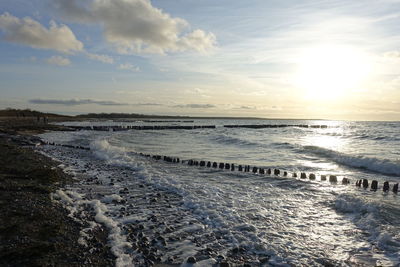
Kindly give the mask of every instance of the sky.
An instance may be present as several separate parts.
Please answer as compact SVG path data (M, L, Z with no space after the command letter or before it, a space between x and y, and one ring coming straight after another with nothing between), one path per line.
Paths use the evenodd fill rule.
M242 1L230 0L39 0L0 0L0 108L28 108L41 111L74 114L94 112L117 112L168 115L235 116L277 118L351 120L400 120L400 0L355 1L251 0Z

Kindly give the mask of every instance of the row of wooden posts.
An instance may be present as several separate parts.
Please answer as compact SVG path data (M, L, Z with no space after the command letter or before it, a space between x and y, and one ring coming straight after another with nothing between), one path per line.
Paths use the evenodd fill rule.
M187 160L181 160L177 158L167 156L155 155L151 155L147 154L139 153L141 156L150 157L156 160L163 160L167 162L174 163L186 163L190 166L197 166L211 168L216 168L233 171L246 172L251 172L255 174L267 175L271 175L287 177L289 176L289 172L276 169L268 168L266 169L248 165L236 165L233 163L228 163L205 161L200 161L191 159ZM329 182L334 183L338 183L338 179L336 175L321 175L320 177L321 181L325 181L329 180ZM369 181L366 179L356 180L355 186L362 187L366 190L369 186ZM316 175L313 173L308 174L304 172L300 172L300 179L305 179L316 180ZM373 180L370 187L371 191L378 191L378 180ZM388 192L390 189L389 181L385 181L382 188L384 192ZM341 183L345 185L351 184L351 180L349 178L343 177ZM398 183L393 185L392 190L395 194L398 192ZM291 176L297 179L298 175L296 172L292 172Z
M190 166L195 166L226 170L244 172L251 172L255 174L266 175L273 175L277 176L288 177L289 173L286 171L282 171L278 169L266 168L260 168L255 166L251 167L250 165L236 165L233 163L229 163L205 161L200 161L191 159L187 160L182 160L177 157L173 157L157 155L153 155L141 153L138 153L139 155L156 160L162 160L166 162L173 163L179 163L186 164ZM370 188L371 191L378 191L378 180L372 180L370 184L367 179L361 179L356 181L355 186L366 189ZM53 142L43 142L47 145L59 146L78 149L86 150L90 150L90 147L76 146L64 144L57 144ZM320 181L328 181L332 183L338 183L338 179L336 175L320 175ZM302 179L316 180L316 175L313 173L309 173L302 172L298 175ZM384 181L382 189L385 193L386 192L390 191L390 185L388 181ZM342 184L346 185L351 184L351 179L344 177L341 182ZM398 183L394 183L392 187L392 192L398 194ZM292 172L291 175L293 178L297 178L298 176L297 172Z
M77 131L81 130L104 131L116 131L139 130L173 130L182 129L186 130L201 129L212 129L216 128L216 125L157 125L131 126L126 126L68 126L68 128ZM327 128L327 125L304 125L298 124L300 125L288 124L262 124L258 125L223 125L220 127L231 128L250 128L254 129L271 128L284 128L288 127L311 128Z

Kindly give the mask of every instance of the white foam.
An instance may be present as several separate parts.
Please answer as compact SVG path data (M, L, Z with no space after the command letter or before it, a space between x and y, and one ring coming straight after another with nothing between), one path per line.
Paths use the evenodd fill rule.
M392 161L388 159L382 159L370 157L351 155L328 149L316 146L305 146L304 148L314 153L328 158L338 163L348 166L359 168L363 168L372 171L384 174L395 175L400 175L400 161Z
M335 208L339 211L345 213L350 214L353 222L361 229L369 233L370 237L369 238L372 243L376 244L376 246L383 250L395 251L399 252L400 246L400 239L396 240L393 239L393 235L388 232L382 225L380 211L382 208L380 204L374 203L373 204L372 200L368 201L366 199L358 198L354 196L344 195L340 195L335 202Z
M103 203L107 203L107 204L115 202L121 202L123 199L120 195L114 194L110 195L108 195L103 197L102 200Z
M119 226L118 222L107 216L105 214L108 210L105 204L102 203L98 200L85 200L82 195L76 192L67 190L65 191L61 190L57 190L56 193L52 194L52 199L61 201L69 211L71 216L77 215L79 211L83 210L85 206L91 206L95 213L94 217L95 221L105 226L109 230L108 240L111 247L111 251L116 258L116 267L133 266L133 259L129 254L125 252L126 248L130 248L131 244L126 241L126 236L123 235ZM87 245L86 241L88 237L87 233L88 229L84 229L80 232L81 236L77 242L82 245Z

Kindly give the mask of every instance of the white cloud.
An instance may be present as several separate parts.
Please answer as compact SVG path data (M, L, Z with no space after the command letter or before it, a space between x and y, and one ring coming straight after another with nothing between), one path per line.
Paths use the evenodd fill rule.
M136 72L140 71L139 67L133 65L129 63L124 63L126 64L120 64L118 68L122 70L129 70L135 72Z
M384 52L384 57L389 58L400 58L400 52L398 51L390 51L385 53Z
M61 99L32 99L28 101L30 102L28 103L37 104L46 104L59 105L72 106L81 105L94 104L106 106L123 106L128 105L130 104L117 102L116 101L104 100L84 99L67 99L69 100Z
M216 108L216 106L212 104L179 104L181 105L176 105L172 107L181 108L188 108L199 109L203 109Z
M112 64L114 63L114 59L111 57L107 55L98 54L90 53L86 53L87 57L93 60L95 60L105 63Z
M193 50L204 52L212 48L215 43L215 37L213 33L207 33L198 29L188 33L189 26L188 22L180 18L173 18L168 14L157 8L153 7L149 0L83 0L79 1L75 0L56 0L54 3L55 7L67 18L82 23L98 23L103 25L103 34L106 40L115 47L119 53L160 53Z
M64 66L70 65L71 63L69 59L61 56L52 56L46 60L46 62L53 65Z
M34 48L54 50L65 53L71 53L83 50L83 45L75 36L71 29L65 25L58 25L53 21L50 22L50 26L48 29L36 21L28 17L21 19L7 13L0 15L0 28L4 33L3 38L7 41L27 45Z

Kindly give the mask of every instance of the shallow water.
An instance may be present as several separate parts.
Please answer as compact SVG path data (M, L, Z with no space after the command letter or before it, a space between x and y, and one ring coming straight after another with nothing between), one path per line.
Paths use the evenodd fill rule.
M103 132L86 131L74 132L54 132L41 135L44 140L57 143L90 146L90 152L67 148L46 146L40 149L45 153L62 161L66 169L79 177L81 183L69 188L69 197L78 205L83 197L91 201L98 200L102 207L101 215L111 220L110 229L119 229L115 249L121 265L132 261L141 264L140 250L130 246L129 227L142 223L149 238L155 238L155 232L163 234L168 240L166 245L159 245L158 254L163 262L183 263L187 257L195 255L204 266L218 262L218 255L223 256L239 266L245 262L255 266L261 263L273 266L296 265L310 266L331 264L340 266L365 265L394 266L399 265L400 249L400 212L398 196L390 192L384 193L381 188L383 181L389 181L391 185L400 181L400 139L397 135L400 129L400 123L386 122L280 121L221 121L202 120L191 122L164 122L168 124L218 125L215 129ZM168 163L140 156L138 153L164 155L188 159L245 164L266 168L277 168L290 172L316 173L317 180L273 176ZM329 128L301 128L295 127L254 129L221 127L227 124L323 124ZM376 193L353 186L356 179L365 179L379 181L379 189ZM129 122L110 122L80 122L74 124L97 125L133 125ZM322 174L339 176L339 185L319 180ZM344 177L351 178L353 185L341 185L340 181ZM135 122L136 125L151 125L151 122ZM110 197L125 201L109 202ZM71 192L78 192L81 196L76 199Z

